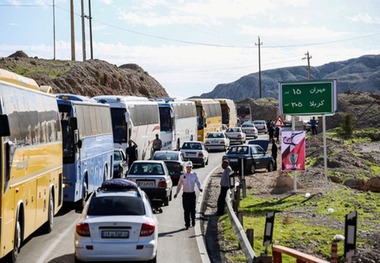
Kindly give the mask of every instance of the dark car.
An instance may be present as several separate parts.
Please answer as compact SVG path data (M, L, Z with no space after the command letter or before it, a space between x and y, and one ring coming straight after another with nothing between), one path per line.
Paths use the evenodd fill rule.
M118 148L119 149L114 149L114 157L113 174L113 178L125 178L125 176L127 169L127 160L125 152L123 150Z
M179 180L180 175L181 175L184 170L185 160L183 153L179 151L157 151L152 155L152 160L163 160L165 163L169 172L169 174L173 182L173 185L177 185Z
M254 174L256 169L266 168L269 172L274 170L274 160L271 155L266 152L260 145L252 144L244 144L242 145L231 146L228 151L223 157L223 159L228 159L231 167L235 171L240 171L241 167L241 159L244 163L244 172L248 174Z

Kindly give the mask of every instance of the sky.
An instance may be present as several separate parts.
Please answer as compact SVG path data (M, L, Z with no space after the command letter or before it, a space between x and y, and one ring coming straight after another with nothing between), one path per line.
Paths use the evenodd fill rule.
M93 58L103 60L119 66L128 63L134 63L139 65L162 85L171 97L185 98L212 91L219 84L233 82L246 75L270 69L294 66L307 66L307 51L310 58L310 66L318 66L331 62L345 60L371 54L380 54L380 15L379 8L380 0L264 0L128 0L74 0L75 48L75 60L83 61L82 13L81 2L83 2L86 60L91 58L90 36L92 36ZM0 0L0 57L6 57L21 49L29 56L44 59L71 60L70 0ZM90 35L90 20L92 30Z

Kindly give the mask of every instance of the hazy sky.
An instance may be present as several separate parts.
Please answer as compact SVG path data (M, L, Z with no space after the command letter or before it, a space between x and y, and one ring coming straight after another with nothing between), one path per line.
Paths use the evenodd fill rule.
M160 83L172 97L183 98L209 92L218 84L232 82L245 75L259 71L258 39L260 35L261 70L292 66L307 65L305 53L309 51L311 66L317 66L334 61L346 60L368 54L380 54L380 23L379 0L264 0L190 0L91 0L93 50L94 58L118 65L129 63L135 63L139 65ZM18 50L22 50L31 57L50 59L54 57L54 42L56 47L56 59L71 60L70 25L70 0L0 0L0 57L6 57ZM81 0L74 0L76 55L76 60L83 61L82 45ZM90 59L90 45L89 20L85 18L86 58ZM89 0L83 0L85 6L84 15L89 16ZM56 16L53 20L53 9ZM53 35L55 27L55 42Z

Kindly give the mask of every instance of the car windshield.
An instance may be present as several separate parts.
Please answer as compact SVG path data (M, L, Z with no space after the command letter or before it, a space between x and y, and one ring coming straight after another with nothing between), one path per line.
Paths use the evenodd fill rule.
M90 202L88 208L87 215L92 216L98 216L102 215L106 216L129 215L144 215L145 213L144 205L142 199L138 197L126 196L114 195L116 196L109 196L93 197Z
M238 132L241 130L238 128L230 128L226 131L229 132Z
M164 171L162 165L159 163L133 163L133 164L129 172L130 175L164 175Z
M153 160L178 160L178 153L174 153L170 152L171 153L165 152L155 152L153 158Z
M197 143L184 143L182 147L182 149L192 149L201 150L202 148L201 144Z
M238 146L234 147L231 147L227 153L228 154L248 154L248 146Z
M209 133L207 136L207 138L223 138L223 136L224 138L223 133Z
M254 125L252 124L243 124L242 128L243 127L254 127Z

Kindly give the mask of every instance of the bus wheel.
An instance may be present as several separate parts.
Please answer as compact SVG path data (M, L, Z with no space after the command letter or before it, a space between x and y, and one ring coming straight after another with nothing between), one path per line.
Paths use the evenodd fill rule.
M87 200L88 194L88 189L87 184L85 181L83 184L82 194L81 207L82 210L85 206L85 204Z
M16 262L18 256L20 251L21 243L21 225L18 217L17 219L15 229L14 243L14 247L9 256L10 260L9 261L13 263Z
M51 191L50 192L49 196L48 209L48 216L47 221L44 225L43 228L43 232L45 233L49 233L51 232L53 228L54 212L54 206L53 195Z

